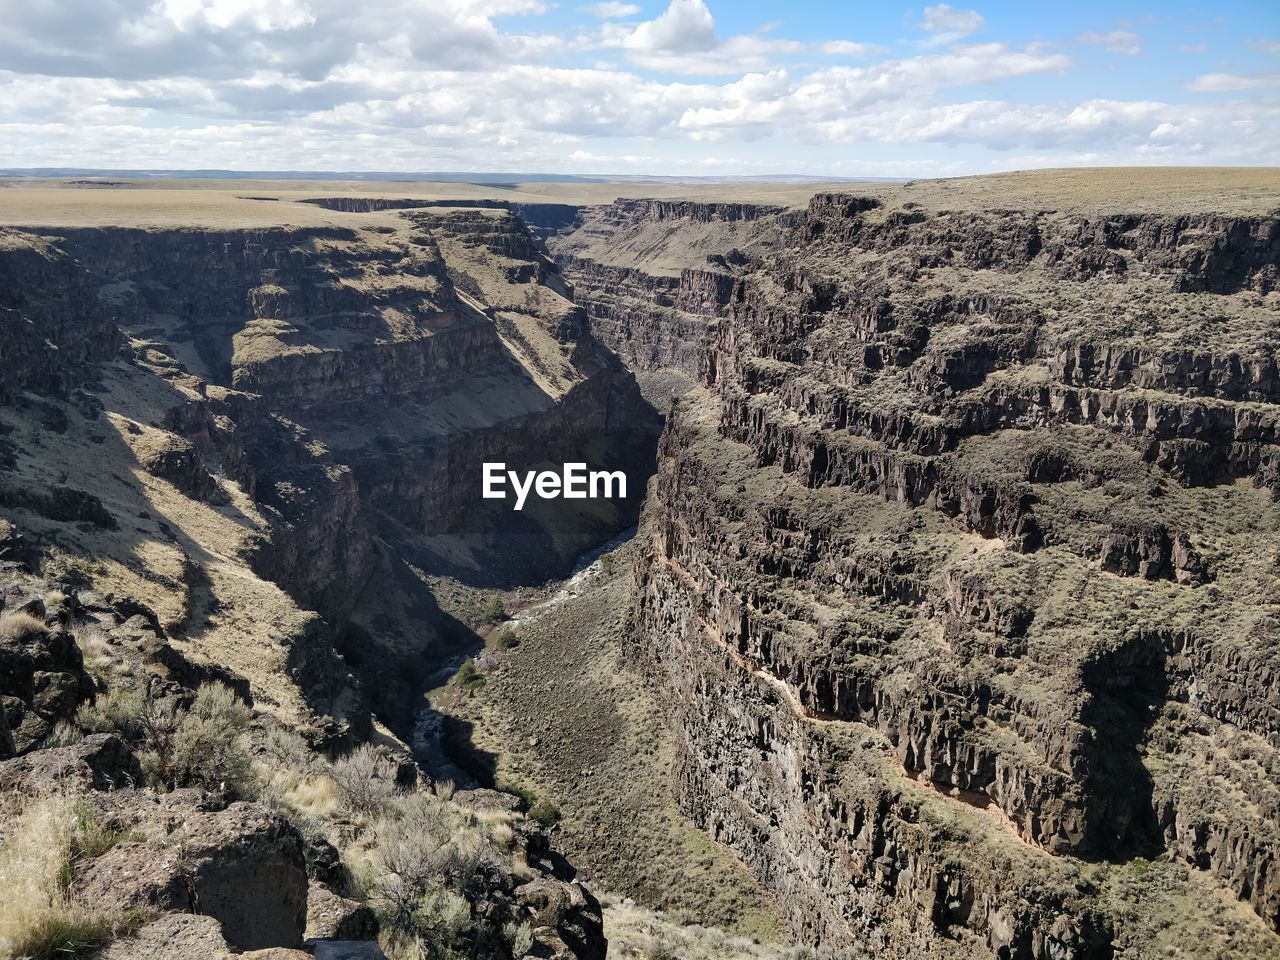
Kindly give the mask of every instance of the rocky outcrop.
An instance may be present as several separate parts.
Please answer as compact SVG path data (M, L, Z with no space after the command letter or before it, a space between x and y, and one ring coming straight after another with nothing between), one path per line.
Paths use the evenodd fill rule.
M735 279L749 256L776 246L799 218L799 213L783 208L745 204L621 199L603 207L585 208L572 228L548 239L548 246L588 312L593 334L638 372L676 370L693 380L700 378L702 360L717 324L728 306Z
M88 377L93 363L112 357L119 348L120 338L112 311L98 300L95 287L71 254L50 239L23 232L0 229L0 362L6 371L0 386L0 402L25 389L68 395Z
M1261 772L1276 763L1280 694L1274 668L1275 559L1252 531L1271 531L1278 411L1269 376L1279 342L1252 299L1272 286L1275 222L1262 218L1086 218L1063 213L929 213L860 197L817 196L792 242L741 273L702 366L709 391L690 393L669 418L644 523L635 583L637 656L670 696L682 742L681 800L694 819L735 850L778 897L800 935L834 957L853 947L887 956L931 956L952 940L977 957L1110 957L1135 920L1115 912L1082 860L1167 856L1210 873L1272 928L1280 928L1278 792ZM1136 335L1129 309L1160 317ZM1245 519L1229 530L1218 525L1224 510Z
M139 762L129 747L113 734L93 734L70 746L35 750L23 756L0 763L0 792L39 793L47 791L51 786L72 791L105 790L120 789L142 785L144 778Z
M177 913L199 913L216 919L228 944L240 950L301 945L307 914L307 882L302 839L294 827L279 814L249 803L234 803L224 809L209 809L197 793L182 790L161 798L134 790L105 795L98 801L100 821L111 829L143 839L123 841L87 865L76 881L76 893L88 902L119 912L156 910Z
M167 914L147 924L132 935L115 941L93 955L94 960L229 960L233 955L221 930L221 925L215 917L191 914Z
M0 616L0 706L3 710L5 731L0 737L0 757L7 755L4 751L23 753L42 742L58 722L70 718L80 703L92 695L93 685L84 668L82 655L69 631L59 623L49 626L45 603L42 597L25 597L14 589L4 597L4 608Z

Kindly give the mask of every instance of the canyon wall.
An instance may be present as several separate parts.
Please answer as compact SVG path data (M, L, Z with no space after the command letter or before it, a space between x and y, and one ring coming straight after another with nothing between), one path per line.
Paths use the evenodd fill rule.
M736 277L751 256L776 247L801 215L781 207L739 203L619 199L611 204L582 209L576 222L548 238L547 244L589 315L593 334L641 374L675 370L689 382L700 379L703 359L719 319L727 308Z
M350 214L350 226L239 228L67 228L3 233L0 274L13 280L0 292L6 363L3 451L12 465L0 493L17 526L42 550L88 557L136 596L155 592L158 616L193 656L223 663L291 705L359 738L369 732L370 701L352 667L385 690L377 705L386 722L407 728L416 675L442 623L421 570L495 587L562 576L582 549L635 523L660 423L626 368L591 337L584 313L534 235L504 207L466 206ZM631 497L581 510L513 513L481 498L481 464L490 459L523 471L570 460L630 472ZM263 622L274 623L279 648L265 659L257 649ZM55 445L44 438L51 422L59 429Z
M680 783L685 810L738 854L777 896L798 934L826 955L1061 957L1145 956L1189 935L1232 955L1275 949L1280 920L1280 569L1280 407L1277 403L1277 220L1258 216L1105 216L1011 211L946 212L844 195L818 195L788 244L743 269L701 365L705 386L681 399L669 419L640 533L643 554L635 573L635 653L668 693L685 747ZM1254 912L1242 930L1225 931L1220 916L1237 897Z

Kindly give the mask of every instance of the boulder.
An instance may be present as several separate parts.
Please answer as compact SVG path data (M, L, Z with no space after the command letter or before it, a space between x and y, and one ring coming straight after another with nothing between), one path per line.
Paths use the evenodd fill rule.
M144 839L124 841L86 866L76 884L81 898L106 909L198 912L220 921L226 941L238 950L300 946L305 926L307 887L302 839L295 828L279 814L251 803L235 803L223 809L210 809L198 791L181 791L150 802L143 791L129 791L123 796L112 796L100 805L103 825L137 834Z
M314 960L387 960L386 956L376 941L320 941L315 944Z
M311 882L308 889L306 927L304 936L307 941L324 940L368 940L376 937L378 930L377 918L368 906L337 895L321 883Z
M0 762L0 791L46 792L56 787L74 787L86 790L109 790L135 786L143 782L143 774L137 758L126 744L113 734L95 734L69 746L34 751L23 756Z
M22 753L38 745L58 721L70 719L80 702L93 695L93 682L84 669L82 655L71 634L60 627L49 627L43 621L46 612L41 597L17 594L5 598L6 607L0 617L0 695L3 699L12 746L10 752ZM4 738L0 734L0 752L4 747Z
M221 932L221 925L213 917L188 914L170 914L144 926L131 936L115 941L93 955L93 960L230 960L232 954Z
M531 915L535 928L535 936L542 946L552 949L554 956L562 955L580 960L604 960L607 950L607 941L604 935L601 907L597 899L582 884L565 882L549 877L540 877L518 887L515 892L516 901Z

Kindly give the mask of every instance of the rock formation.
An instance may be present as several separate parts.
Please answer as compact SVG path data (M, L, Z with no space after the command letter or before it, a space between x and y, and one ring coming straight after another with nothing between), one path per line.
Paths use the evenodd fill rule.
M1152 936L1143 926L1171 922L1152 904L1119 911L1112 890L1140 860L1240 898L1271 930L1280 930L1280 744L1278 446L1276 268L1280 229L1272 216L1099 216L1013 211L947 212L853 196L817 195L790 243L744 270L703 362L705 388L685 396L669 419L641 531L643 556L635 571L636 655L667 689L686 748L679 787L688 813L740 856L776 895L801 939L836 957L856 948L887 956L1109 957ZM1200 906L1178 918L1192 929L1213 928Z
M577 223L549 238L548 245L590 316L592 333L642 376L671 370L683 375L685 384L699 379L704 356L729 301L735 279L750 257L778 246L801 214L781 207L748 204L681 201L618 200L611 204L583 209Z

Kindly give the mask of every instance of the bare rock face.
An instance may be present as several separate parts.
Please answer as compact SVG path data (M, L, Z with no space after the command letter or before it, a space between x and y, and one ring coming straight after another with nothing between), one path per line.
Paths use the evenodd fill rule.
M580 884L566 882L544 876L518 887L515 892L515 901L531 914L537 940L540 946L550 951L550 956L570 958L574 960L604 960L607 950L599 904L595 897Z
M1091 218L1049 213L929 213L861 197L817 196L792 241L742 273L704 361L706 388L681 400L668 422L640 536L644 547L635 578L637 656L671 693L674 723L684 740L679 793L690 815L738 853L786 909L797 934L833 957L854 948L886 956L944 956L950 943L972 956L1106 958L1133 939L1144 912L1116 913L1108 892L1127 866L1093 872L1084 862L1161 858L1255 911L1254 944L1272 944L1280 922L1280 792L1265 772L1280 763L1280 675L1276 669L1276 463L1280 421L1271 371L1280 348L1271 304L1277 231L1274 218ZM1215 930L1210 906L1181 920Z
M0 792L44 793L54 789L107 790L126 788L142 784L144 780L138 759L124 742L112 734L92 734L74 745L33 751L23 756L0 762Z
M4 721L0 726L0 757L29 750L43 740L59 720L69 719L81 702L92 694L92 681L85 672L81 654L71 634L58 622L46 623L44 601L12 590L0 615L0 706L4 713Z
M306 941L329 940L357 941L375 939L378 928L377 920L370 907L339 896L320 883L314 881L309 884L307 898L307 917L304 937Z
M620 199L609 205L584 209L574 227L548 239L548 245L575 291L575 298L587 308L593 334L637 371L676 370L693 380L700 378L705 352L714 338L717 322L727 311L736 278L749 257L775 247L800 215L784 208L735 203L702 203Z
M0 345L0 361L6 373L0 382L0 401L27 389L67 395L84 379L94 363L115 355L121 339L111 313L97 299L95 286L71 256L53 241L27 233L0 229Z
M77 881L77 893L88 901L123 911L148 909L169 912L197 912L217 920L228 943L240 950L301 945L306 921L307 885L302 838L281 815L249 803L234 803L224 809L206 809L197 791L182 791L160 798L131 790L104 796L97 801L103 822L123 832L140 834L144 839L122 842L89 864Z

